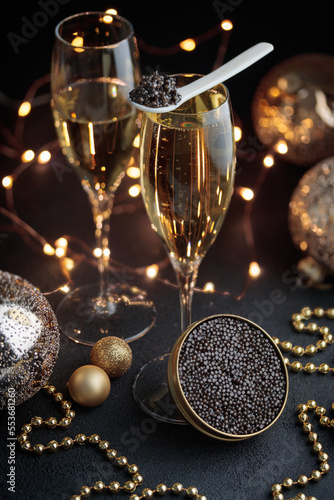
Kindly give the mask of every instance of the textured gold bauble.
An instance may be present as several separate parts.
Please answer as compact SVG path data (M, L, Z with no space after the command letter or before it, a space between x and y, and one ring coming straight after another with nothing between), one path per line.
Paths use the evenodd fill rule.
M68 383L68 389L73 400L82 406L91 407L99 405L108 397L110 390L110 379L104 370L98 366L88 365L84 365L73 372Z
M117 337L109 336L110 337L105 337L96 342L91 351L90 358L91 363L103 369L107 373L110 378L118 377L122 375L130 368L132 361L132 351L127 342Z
M305 253L308 257L313 259L326 273L334 274L334 218L333 203L334 181L334 157L330 157L323 160L307 171L300 180L292 195L289 206L289 228L292 239L297 248ZM315 282L314 273L309 273L310 278Z
M302 54L288 59L278 64L262 79L254 96L252 107L252 116L255 130L258 137L263 144L269 147L274 147L279 141L283 141L287 146L287 151L284 155L285 160L294 164L308 166L334 153L334 118L333 109L334 81L334 57L324 54Z

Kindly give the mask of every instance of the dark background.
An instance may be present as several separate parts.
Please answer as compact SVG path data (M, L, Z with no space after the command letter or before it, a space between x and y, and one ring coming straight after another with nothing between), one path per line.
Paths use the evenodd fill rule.
M259 437L240 443L219 442L203 436L193 429L152 422L132 399L131 386L134 378L143 363L170 350L179 335L179 309L177 291L158 280L139 279L135 275L128 278L145 287L157 306L157 322L150 332L132 344L134 358L129 373L112 382L111 395L103 405L92 410L75 406L77 416L65 435L74 436L79 432L98 433L131 461L138 464L146 485L153 488L161 481L170 486L178 480L187 487L193 484L211 500L270 500L270 485L290 475L294 480L302 473L309 474L319 463L296 419L296 406L312 398L329 410L333 399L333 375L290 374L290 393L287 407L277 424ZM112 7L133 23L138 39L157 47L170 47L189 37L195 38L220 23L225 16L234 22L226 54L226 61L260 40L271 42L275 47L274 52L228 83L237 122L241 125L246 142L256 138L252 124L250 111L254 93L262 77L278 63L294 55L317 52L334 55L331 2L295 1L267 2L247 1L203 2L77 2L71 0L59 6L58 12L25 43L20 43L16 54L8 38L9 32L21 36L25 19L32 20L41 7L38 2L6 5L1 14L1 91L10 99L9 107L1 103L1 121L10 128L15 126L15 100L21 101L32 82L48 73L55 25L64 17L85 10L103 10ZM225 312L253 318L272 335L298 343L301 339L290 329L290 316L305 305L333 307L333 290L321 291L301 285L295 268L300 256L292 244L287 224L288 204L295 185L308 168L289 164L281 159L268 173L254 204L252 217L256 256L262 268L261 277L250 284L244 297L239 301L220 293L212 295L194 294L193 320L213 314ZM69 173L59 183L53 169L48 166L31 165L14 186L15 204L18 214L51 242L63 234L77 235L93 246L93 225L88 201L75 176ZM16 494L9 494L3 485L0 498L44 500L68 499L84 484L92 485L97 478L107 482L124 478L94 450L88 446L37 457L16 453ZM219 292L226 290L237 296L245 284L251 254L244 237L244 202L234 194L222 231L201 266L197 285L213 280ZM146 266L165 257L164 249L151 230L143 207L139 204L136 212L113 216L111 227L112 257L132 266ZM64 281L56 258L47 257L9 230L3 230L0 245L0 268L20 275L45 291L56 289ZM147 73L156 69L167 73L192 71L206 74L213 67L222 38L219 34L190 53L182 52L170 57L141 52L142 72ZM75 345L61 334L61 351L50 381L68 397L66 384L74 369L89 362L89 348ZM32 112L27 121L23 142L25 148L37 149L55 136L48 105ZM58 408L41 392L16 409L17 429L36 415L58 415ZM251 160L239 158L236 186L255 186L266 150L256 141ZM310 484L305 491L319 500L331 500L334 482L331 473L316 484ZM330 457L333 450L333 430L319 429L319 438ZM0 162L1 175L10 174L18 162L2 156ZM1 445L1 471L5 479L7 468L6 430ZM87 282L94 278L94 270L87 266L78 271L78 279ZM325 361L333 367L333 352L330 348L315 360L316 364ZM60 438L56 431L43 432L34 442ZM175 279L169 265L159 274L160 278ZM116 205L129 187L125 181L116 197ZM54 308L60 300L59 294L47 296ZM8 415L3 411L1 417L6 428ZM1 205L5 205L4 189L1 189ZM59 152L55 161L64 162ZM287 498L301 490L295 488ZM3 216L0 223L9 224Z

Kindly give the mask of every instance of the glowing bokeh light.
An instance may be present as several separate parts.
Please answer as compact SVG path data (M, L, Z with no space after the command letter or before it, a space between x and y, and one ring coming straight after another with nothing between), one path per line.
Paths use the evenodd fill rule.
M203 287L203 291L211 293L215 292L215 287L214 283L210 282L207 282Z
M38 163L43 164L47 163L51 158L51 154L48 150L44 150L39 154L37 159Z
M135 197L139 195L141 191L141 186L138 184L134 184L136 185L131 186L128 191L130 196Z
M180 44L179 44L182 50L189 51L191 51L195 49L196 47L196 43L194 39L190 38L189 38L180 42Z
M13 183L13 178L10 174L9 176L5 176L2 180L2 184L6 189L10 189L12 187Z
M234 138L237 143L241 138L242 136L242 131L240 127L236 126L234 128Z
M26 163L31 161L35 158L35 154L33 150L27 150L22 154L21 158L22 162Z
M243 187L244 188L240 188L239 193L242 198L246 201L249 201L253 199L254 197L254 193L252 189Z
M248 272L250 277L255 278L256 278L261 274L261 270L259 264L256 262L254 261L249 264L249 270Z
M273 166L274 164L274 159L272 155L268 154L267 157L266 155L263 161L263 165L267 168L269 168Z
M23 102L20 106L18 111L18 115L21 117L27 116L30 112L31 110L31 106L30 102Z
M233 24L230 20L226 19L222 21L221 26L224 31L229 31L233 29Z
M159 269L158 265L154 264L152 265L147 267L146 269L146 273L147 277L151 278L152 279L156 277L158 273Z

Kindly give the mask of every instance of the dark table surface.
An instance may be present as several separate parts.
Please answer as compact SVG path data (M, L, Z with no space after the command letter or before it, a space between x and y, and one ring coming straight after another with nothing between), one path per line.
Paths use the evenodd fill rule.
M209 499L244 500L265 500L271 498L270 486L288 476L294 479L318 467L318 460L296 418L296 406L313 398L329 411L333 402L333 375L290 373L290 392L285 410L276 424L260 436L241 442L221 442L205 436L192 428L155 422L141 410L133 398L131 389L134 378L141 366L155 357L169 352L180 333L179 302L176 288L167 284L166 280L175 281L172 269L168 264L160 272L157 279L150 280L124 267L125 279L146 289L155 303L157 314L156 324L146 335L132 343L133 363L126 375L111 381L111 394L103 404L95 408L84 408L74 403L76 416L68 430L60 434L74 437L78 433L97 433L139 467L146 487L154 487L162 481L170 487L175 481L187 486L194 485ZM232 313L254 320L273 336L301 343L300 337L291 330L290 317L304 306L329 308L333 306L333 289L322 290L305 286L299 279L296 266L301 256L292 243L287 221L289 200L296 185L307 169L277 159L274 167L268 171L253 204L251 218L255 247L248 248L245 238L245 202L235 192L221 232L201 265L197 284L199 288L209 281L214 282L217 292L213 294L195 293L193 303L193 321L217 313ZM115 2L112 6L100 1L94 8L99 9L115 6L123 16L131 19L140 38L155 46L171 46L184 38L200 34L219 23L223 14L233 19L235 28L228 45L227 59L256 42L265 40L275 43L275 52L229 85L235 114L242 126L245 145L254 149L249 157L239 157L236 186L255 187L266 151L256 139L250 112L253 95L260 80L274 65L293 55L312 52L332 53L329 43L330 11L311 2L281 2L275 5L244 1L203 3L183 2L181 14L175 1L159 20L148 1L145 13L139 4ZM32 164L17 180L14 187L15 208L20 217L51 242L66 234L79 237L93 248L94 230L89 203L74 173L67 172L59 179L57 165L66 163L60 152L55 151L47 165ZM27 455L16 449L16 493L9 493L4 483L8 468L8 451L6 444L7 412L0 415L4 432L1 439L1 471L3 475L0 498L64 500L79 492L80 487L100 479L107 483L113 480L123 482L124 476L91 447L85 446L38 457ZM126 192L132 181L125 179L116 196L116 212L111 221L111 243L112 257L127 266L138 268L162 261L166 255L163 246L151 229L141 200L130 200ZM47 74L54 27L64 16L90 8L87 2L79 6L69 2L59 6L59 11L15 54L7 39L4 61L13 63L14 71L2 76L0 90L13 99L22 100L27 89L35 79ZM20 275L45 292L55 289L65 281L57 258L44 255L40 247L32 246L7 227L9 220L1 217L0 269ZM209 72L213 64L222 39L218 36L200 45L196 54L179 53L171 58L142 52L143 73L158 68L170 72L184 71ZM73 342L61 334L59 356L49 381L68 397L66 385L71 373L80 366L89 363L90 348ZM27 121L23 141L24 148L37 149L56 137L48 105L35 109ZM36 415L44 417L58 414L58 408L41 390L32 398L16 408L15 416L17 429ZM285 495L287 499L302 490L320 500L332 500L334 481L330 472L318 484L310 483L305 490L295 489ZM8 5L8 22L2 33L21 33L23 15L30 20L41 7L36 3L20 14ZM263 270L259 278L250 282L243 297L236 301L247 281L248 266L254 255ZM76 282L90 282L96 278L95 269L86 263L76 269ZM333 431L317 426L320 441L331 457L333 449ZM18 162L1 156L1 175L7 175L17 166ZM14 127L14 110L2 106L3 121L9 128ZM326 362L333 367L333 352L331 346L326 352L316 356L315 363ZM59 437L56 431L41 431L40 441L45 442ZM62 297L59 292L46 296L54 309ZM2 188L1 205L6 206L5 194Z

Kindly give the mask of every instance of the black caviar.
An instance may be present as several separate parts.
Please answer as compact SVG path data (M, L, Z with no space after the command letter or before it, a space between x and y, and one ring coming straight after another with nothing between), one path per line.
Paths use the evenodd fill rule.
M129 95L131 100L136 103L150 107L154 107L155 108L168 106L176 104L181 100L181 95L177 92L176 83L176 79L173 77L160 75L156 72L148 76L143 76L142 80L136 88L131 91Z
M195 413L213 428L225 433L235 435L244 435L256 433L271 424L283 407L287 388L283 363L275 347L263 332L242 319L231 317L218 317L203 322L194 328L186 338L181 348L179 358L179 374L181 386L185 396Z

